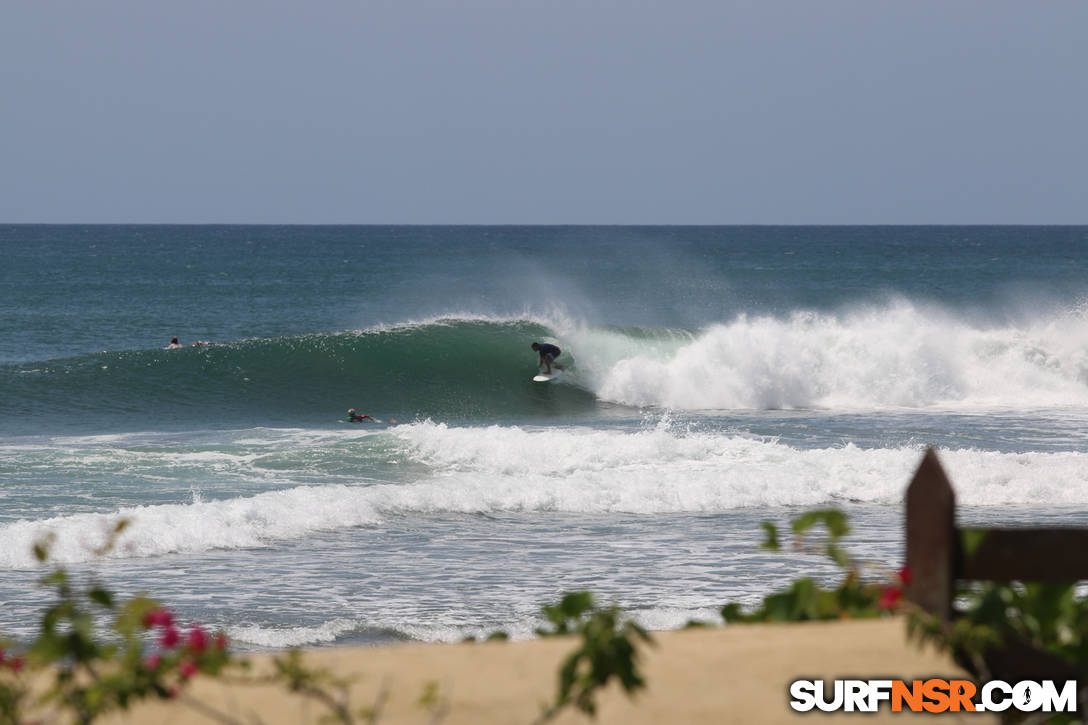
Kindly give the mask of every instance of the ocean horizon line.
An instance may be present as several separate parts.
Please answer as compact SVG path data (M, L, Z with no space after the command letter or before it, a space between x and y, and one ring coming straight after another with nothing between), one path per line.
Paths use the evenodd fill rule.
M901 228L932 229L937 228L972 228L981 229L1004 228L1075 228L1088 227L1088 221L1076 223L1048 223L1032 222L998 223L994 222L918 223L701 223L690 222L666 223L550 222L543 223L523 222L38 222L0 222L0 227L146 227L160 228L181 227L256 227L279 228L393 228L398 227L431 228L628 228L652 229L673 228L719 229L726 228L746 229L759 228L778 229L801 228L840 228L849 229L872 228L876 229Z

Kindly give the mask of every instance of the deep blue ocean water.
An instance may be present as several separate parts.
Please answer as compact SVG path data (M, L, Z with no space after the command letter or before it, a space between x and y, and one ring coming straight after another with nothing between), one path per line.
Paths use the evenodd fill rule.
M541 604L570 589L588 587L626 607L654 629L712 617L725 601L751 601L797 573L832 571L803 557L757 552L758 524L826 504L847 508L855 521L854 551L894 565L902 558L901 493L926 446L936 445L957 490L964 520L1009 523L1084 523L1088 507L1088 227L548 227L0 226L0 632L25 637L44 603L30 549L49 530L57 536L53 555L76 568L93 568L122 592L147 591L174 605L182 618L226 629L244 648L399 639L450 640L500 629L528 637ZM535 384L534 339L559 344L568 369L559 383ZM133 522L110 558L100 562L89 552L111 521ZM373 414L380 423L344 423L349 406ZM163 349L174 335L184 347Z

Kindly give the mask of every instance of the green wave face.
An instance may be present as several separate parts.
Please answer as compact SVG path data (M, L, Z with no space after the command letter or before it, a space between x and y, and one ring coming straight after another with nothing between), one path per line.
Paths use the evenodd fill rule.
M174 350L109 352L55 361L0 368L0 419L24 433L69 422L74 429L93 423L93 428L129 430L170 427L253 425L309 425L336 422L350 406L380 418L458 420L573 415L595 408L595 396L576 385L576 375L567 384L543 386L532 382L538 357L529 347L533 340L554 340L546 326L526 320L502 321L450 319L367 331L249 340Z

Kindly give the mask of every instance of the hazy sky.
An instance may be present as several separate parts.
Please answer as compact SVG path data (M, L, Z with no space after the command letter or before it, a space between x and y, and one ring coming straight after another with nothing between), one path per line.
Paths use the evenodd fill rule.
M1084 0L864 0L593 2L455 2L311 0L0 0L0 222L519 223L1088 223L1088 3Z

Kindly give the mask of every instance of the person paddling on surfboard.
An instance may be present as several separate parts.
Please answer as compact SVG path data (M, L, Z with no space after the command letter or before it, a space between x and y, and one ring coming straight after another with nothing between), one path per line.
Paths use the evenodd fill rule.
M356 413L355 408L348 409L348 422L361 422L366 419L375 420L368 414L360 414Z
M562 366L555 362L555 358L561 354L560 348L554 345L547 343L542 344L537 342L533 342L530 347L539 353L540 357L540 361L538 364L538 370L541 365L546 366L546 375L552 375L552 365L558 370L563 370Z

